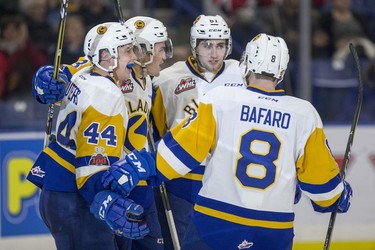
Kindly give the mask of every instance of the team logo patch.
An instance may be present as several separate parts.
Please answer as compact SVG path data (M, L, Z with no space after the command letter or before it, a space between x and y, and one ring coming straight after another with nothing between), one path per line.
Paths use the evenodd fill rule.
M102 34L106 33L107 29L107 27L103 25L101 25L97 28L97 33L100 35L104 35Z
M124 81L120 84L120 88L123 94L128 93L129 93L133 92L134 88L134 86L131 80L130 79L126 79L128 80Z
M246 240L245 240L240 244L238 245L238 249L247 249L253 246L253 242L249 242Z
M134 24L135 28L138 29L142 29L146 26L145 25L144 21L140 20L137 20Z
M96 154L92 155L91 159L90 157L89 165L94 165L98 166L105 165L109 165L109 160L106 154L104 154L104 148L102 147L95 147Z
M187 79L182 79L178 85L175 90L175 94L179 94L183 92L188 90L193 89L196 87L196 83L194 79L192 78L185 78Z
M41 178L43 178L45 175L45 171L44 171L39 167L41 166L36 166L34 167L30 170L30 173L35 176L37 176Z

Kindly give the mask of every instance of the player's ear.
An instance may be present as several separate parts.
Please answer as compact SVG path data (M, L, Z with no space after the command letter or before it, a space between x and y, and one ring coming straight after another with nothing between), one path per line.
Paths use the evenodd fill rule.
M111 57L111 56L108 50L107 49L103 49L99 51L100 55L100 61L105 61L110 59Z

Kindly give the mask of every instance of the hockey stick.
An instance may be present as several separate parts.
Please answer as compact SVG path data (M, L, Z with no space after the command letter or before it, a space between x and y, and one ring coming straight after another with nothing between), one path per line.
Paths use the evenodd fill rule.
M114 2L117 15L118 18L120 23L123 24L125 21L123 17L122 9L121 7L120 0L115 0Z
M358 74L359 83L358 88L358 97L356 109L352 123L347 144L342 167L340 171L343 180L345 179L346 173L347 168L350 157L351 149L353 143L355 131L357 126L362 105L363 97L363 84L362 80L360 63L358 55L354 46L351 42L349 46L350 51L355 61L356 67ZM332 212L331 215L326 236L324 247L324 250L328 250L329 248L332 234L334 225L336 218L337 212Z
M171 210L169 201L166 189L164 182L163 181L159 187L162 199L163 204L165 209L165 212L168 224L168 228L169 228L173 245L175 250L179 250L180 249L180 245L176 228L173 216L172 210ZM147 133L147 138L151 152L155 152L156 151L155 144L153 138L151 134L151 129L150 127Z
M63 0L61 4L60 15L60 20L58 36L57 42L57 46L55 54L54 65L54 72L53 76L56 81L58 80L59 72L59 68L61 60L62 50L63 43L66 23L67 13L68 4L69 0ZM52 124L54 113L55 104L49 104L47 116L46 128L45 132L44 141L44 148L47 146L50 140L51 133L52 129Z

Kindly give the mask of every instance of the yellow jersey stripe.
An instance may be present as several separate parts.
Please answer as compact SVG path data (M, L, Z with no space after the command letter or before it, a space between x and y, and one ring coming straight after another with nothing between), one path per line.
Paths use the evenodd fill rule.
M166 178L171 179L182 176L177 172L175 171L173 167L171 167L165 159L159 154L157 156L157 163L158 169Z
M271 221L259 220L251 219L235 215L220 211L205 207L196 204L194 207L195 210L201 213L217 218L241 225L257 227L269 228L278 229L288 229L293 228L293 221L287 222L279 222Z
M203 177L203 175L201 174L191 173L189 173L185 175L180 178L188 179L196 181L202 181Z
M72 173L75 174L75 169L74 165L71 164L67 161L59 156L56 152L52 150L48 147L47 146L44 150L44 152L48 155L55 161L63 167Z

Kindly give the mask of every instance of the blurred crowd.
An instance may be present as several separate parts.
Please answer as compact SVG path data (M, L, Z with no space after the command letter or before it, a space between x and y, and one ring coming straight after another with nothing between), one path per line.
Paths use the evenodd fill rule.
M314 86L313 103L321 114L323 121L349 121L352 111L342 112L343 106L351 100L349 105L355 106L356 80L355 71L348 47L349 41L355 45L363 64L363 77L366 87L363 120L375 123L375 40L375 1L355 0L311 0L311 54L313 61L312 82ZM1 0L0 5L0 102L24 98L31 98L31 78L40 65L53 64L55 55L61 0ZM298 85L298 68L297 64L300 41L299 17L300 13L300 0L194 0L183 3L205 14L218 14L223 16L231 27L235 51L230 56L239 60L243 49L250 38L261 32L283 37L286 41L290 50L292 66L286 80L291 87L291 94ZM70 0L61 62L67 64L73 63L82 53L83 40L87 31L96 24L108 21L117 21L112 0ZM142 1L144 6L155 8L166 8L173 12L175 8L181 8L175 0L151 1ZM189 51L189 43L187 39L184 52L179 54L180 45L175 47L177 54L171 61L183 60L180 55L185 56ZM163 20L169 30L173 30L178 22L174 20ZM190 14L188 20L192 21L197 17ZM339 78L331 78L338 72ZM152 11L141 14L156 13ZM171 18L179 18L175 14ZM188 25L185 33L189 32Z

